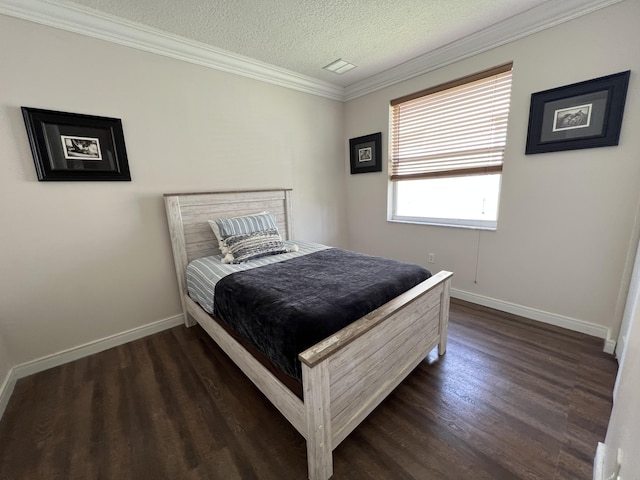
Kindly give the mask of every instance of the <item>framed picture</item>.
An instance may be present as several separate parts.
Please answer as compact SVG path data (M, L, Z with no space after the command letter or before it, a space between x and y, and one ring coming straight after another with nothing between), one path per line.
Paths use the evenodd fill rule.
M630 71L619 73L545 91L532 94L531 99L528 133L525 154L532 154L566 150L618 145Z
M22 111L25 122L37 174L39 181L102 181L106 180L123 181L131 181L121 120L116 118L94 116L22 107Z
M350 150L350 160L351 174L371 172L378 172L382 170L381 151L381 132L377 133L355 138L349 140Z

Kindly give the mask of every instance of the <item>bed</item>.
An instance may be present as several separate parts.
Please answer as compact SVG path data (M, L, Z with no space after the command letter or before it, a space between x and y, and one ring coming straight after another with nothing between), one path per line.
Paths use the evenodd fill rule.
M177 278L186 326L198 323L306 440L307 448L308 476L312 480L326 480L334 474L332 452L437 345L440 356L446 352L450 284L452 273L441 271L372 311L343 329L298 354L302 372L301 397L295 394L281 379L254 356L211 315L189 296L186 277L187 265L194 259L220 254L218 243L208 223L211 218L241 216L265 210L275 215L280 233L285 240L292 239L291 190L287 189L166 194L164 198Z

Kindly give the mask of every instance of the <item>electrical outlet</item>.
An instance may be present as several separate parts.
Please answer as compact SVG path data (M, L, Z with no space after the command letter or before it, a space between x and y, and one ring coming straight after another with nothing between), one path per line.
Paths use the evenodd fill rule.
M428 262L431 263L435 263L435 254L433 253L429 253L428 258Z

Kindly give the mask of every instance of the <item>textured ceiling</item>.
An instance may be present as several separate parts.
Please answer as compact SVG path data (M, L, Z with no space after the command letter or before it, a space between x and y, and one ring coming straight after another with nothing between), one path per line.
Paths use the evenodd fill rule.
M542 4L553 0L179 0L76 0L68 3L74 3L245 56L304 75L345 87ZM321 69L339 57L353 63L358 67L340 76Z

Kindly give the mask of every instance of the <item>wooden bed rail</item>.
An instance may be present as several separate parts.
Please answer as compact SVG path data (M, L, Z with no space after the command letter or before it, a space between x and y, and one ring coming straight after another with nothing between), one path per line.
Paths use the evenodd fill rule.
M399 309L404 308L417 298L439 286L453 276L453 272L441 271L422 283L395 298L391 301L375 310L331 336L310 348L299 354L300 361L309 367L313 367L331 356L344 347L369 331L392 315L398 313Z

